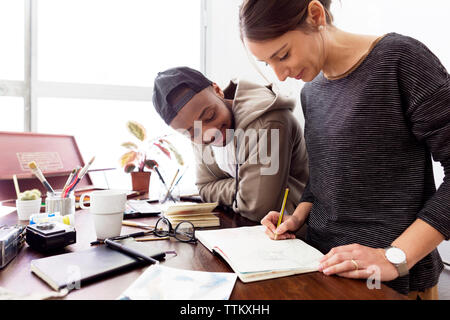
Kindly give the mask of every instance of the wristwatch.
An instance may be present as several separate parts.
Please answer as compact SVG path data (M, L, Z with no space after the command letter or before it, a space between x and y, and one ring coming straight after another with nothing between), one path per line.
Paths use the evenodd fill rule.
M392 246L391 246L385 249L385 256L387 260L395 266L398 272L400 278L401 277L409 274L408 268L407 266L406 255L404 251L399 248Z

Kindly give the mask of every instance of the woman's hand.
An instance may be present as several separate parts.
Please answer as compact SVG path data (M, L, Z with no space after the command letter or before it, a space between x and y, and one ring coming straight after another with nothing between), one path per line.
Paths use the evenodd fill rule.
M336 274L342 277L360 279L368 279L373 273L378 273L381 281L388 281L396 279L398 276L398 272L394 265L389 262L386 258L384 249L376 249L356 244L352 244L333 248L320 260L319 272L320 271L327 275L331 275Z
M275 234L277 235L276 240L294 239L295 237L294 232L298 230L303 225L304 221L299 220L295 215L290 216L284 215L282 222L278 228L276 227L279 219L280 213L276 211L271 211L261 220L261 224L266 226L266 233L271 239L275 240Z

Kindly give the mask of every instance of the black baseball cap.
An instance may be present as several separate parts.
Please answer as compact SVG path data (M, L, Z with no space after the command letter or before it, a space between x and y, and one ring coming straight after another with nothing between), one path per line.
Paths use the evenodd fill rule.
M153 93L153 104L156 110L167 124L170 124L185 104L191 100L193 96L212 84L201 72L187 67L175 67L162 72L159 72L154 82ZM174 99L168 98L176 92L176 98Z

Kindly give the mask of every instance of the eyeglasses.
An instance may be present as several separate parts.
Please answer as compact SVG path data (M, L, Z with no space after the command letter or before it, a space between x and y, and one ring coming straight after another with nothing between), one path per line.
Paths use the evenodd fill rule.
M187 221L183 221L177 224L175 228L173 228L171 223L168 219L163 217L159 219L156 223L154 231L154 235L158 237L165 237L169 236L174 238L181 242L191 242L195 243L198 241L195 237L195 227L191 222Z

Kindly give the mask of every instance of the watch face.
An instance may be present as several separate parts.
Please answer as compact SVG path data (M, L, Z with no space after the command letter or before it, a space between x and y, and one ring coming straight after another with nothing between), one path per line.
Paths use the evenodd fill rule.
M406 258L406 256L404 252L400 249L398 248L390 248L386 250L386 257L388 260L389 261L394 264L399 264L405 262Z

